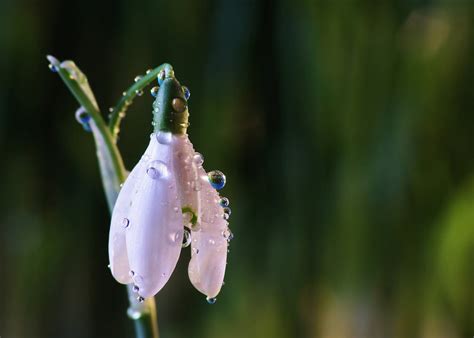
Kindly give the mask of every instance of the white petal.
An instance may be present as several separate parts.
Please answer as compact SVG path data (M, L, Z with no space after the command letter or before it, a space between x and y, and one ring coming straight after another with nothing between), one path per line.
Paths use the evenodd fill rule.
M226 264L228 243L224 233L228 228L228 223L224 218L223 208L219 204L220 197L216 190L209 183L206 172L199 163L194 161L195 152L186 135L175 138L176 145L175 162L179 189L182 206L190 206L198 216L198 223L191 233L192 238L191 247L192 258L189 264L188 271L191 282L202 293L212 298L218 294L223 284Z
M147 163L146 158L156 144L151 142L149 146L145 152L145 154L128 176L120 191L112 213L111 224L109 236L109 254L110 266L112 274L117 281L124 284L128 284L132 282L129 272L130 270L128 259L125 236L127 226L129 226L129 219L127 218L132 200L132 196L135 188L139 186L140 182L138 173L143 171Z
M154 295L163 287L170 277L177 263L181 250L183 235L182 215L180 209L172 159L173 144L159 144L154 136L150 142L155 144L148 165L141 168L137 174L141 177L140 187L136 189L132 198L132 205L129 211L130 226L127 228L126 241L130 266L133 281L139 288L138 294L146 298Z

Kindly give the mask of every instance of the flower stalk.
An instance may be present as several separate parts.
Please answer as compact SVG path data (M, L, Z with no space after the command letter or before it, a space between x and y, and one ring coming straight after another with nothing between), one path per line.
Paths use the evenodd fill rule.
M125 111L135 96L142 92L145 87L163 70L172 71L170 64L164 64L150 71L130 87L116 105L111 113L109 125L104 121L95 98L86 77L72 61L59 62L55 57L47 55L51 70L58 73L80 105L91 118L89 124L95 140L100 171L109 209L111 213L122 184L125 181L127 174L121 155L116 145L116 141L120 123ZM142 302L137 301L131 283L127 288L130 306L127 312L129 317L135 322L136 338L159 338L155 301L153 297L149 298Z

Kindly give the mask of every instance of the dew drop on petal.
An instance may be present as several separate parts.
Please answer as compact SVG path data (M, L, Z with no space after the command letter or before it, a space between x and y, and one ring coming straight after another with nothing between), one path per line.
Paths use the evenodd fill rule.
M161 161L157 160L150 162L147 168L147 174L150 178L155 179L165 178L169 175L168 170L166 164Z
M214 170L208 173L208 178L211 185L214 189L218 190L222 189L225 185L226 183L226 178L225 176L221 171L217 170Z
M135 92L137 96L142 96L143 94L143 90L136 90Z
M131 271L130 269L129 274L132 278L135 274L136 273L132 270Z
M229 242L234 238L234 236L230 229L228 228L222 232L223 237Z
M193 162L197 165L195 166L200 167L202 166L204 162L204 158L203 155L198 152L197 151L193 157Z
M136 285L134 285L133 288L133 292L137 293L138 291L139 293L139 287Z
M190 232L188 230L184 230L184 233L182 246L183 248L188 247L191 243L192 240Z
M224 197L222 197L219 202L219 204L223 207L228 207L230 202L228 198Z
M171 143L172 139L172 134L171 132L167 132L159 131L156 137L158 142L161 144L167 145Z
M214 297L206 297L206 301L210 304L214 304L215 303L217 299Z
M159 90L159 87L157 86L155 86L151 88L150 92L153 97L156 97Z
M230 207L224 207L223 210L224 212L224 216L223 216L225 220L228 220L231 214L231 210Z
M144 297L140 296L139 296L136 298L139 303L143 303L144 301Z
M142 78L143 77L139 75L134 78L134 82L137 82L141 80Z
M189 89L185 86L182 86L182 89L186 100L188 100L189 99L191 94L190 93Z
M152 69L147 69L146 72L146 74L148 74L154 70Z
M122 226L125 228L128 228L130 224L130 222L128 218L124 218L122 222Z

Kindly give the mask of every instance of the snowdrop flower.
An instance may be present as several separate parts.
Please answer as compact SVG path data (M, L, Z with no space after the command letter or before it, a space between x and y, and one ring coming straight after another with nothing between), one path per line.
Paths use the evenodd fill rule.
M109 241L109 254L111 273L117 281L124 284L133 283L139 300L153 296L160 291L169 279L176 265L183 246L191 245L191 258L189 263L188 272L191 283L202 293L206 295L209 302L213 303L223 284L229 242L232 237L227 221L230 214L228 199L220 197L216 189L222 188L225 183L225 177L220 171L214 171L207 174L203 167L203 156L195 151L186 133L188 125L188 105L189 91L178 82L170 70L158 75L160 87L151 90L156 99L153 106L153 120L154 132L150 137L150 142L143 156L130 173L122 187L112 213Z

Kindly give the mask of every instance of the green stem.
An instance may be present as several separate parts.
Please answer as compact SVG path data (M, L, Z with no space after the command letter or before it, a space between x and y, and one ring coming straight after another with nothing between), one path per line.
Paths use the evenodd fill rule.
M124 182L127 174L124 166L123 161L112 134L107 127L100 113L94 96L85 76L73 62L69 62L64 65L57 60L53 56L48 56L52 69L58 73L80 105L85 109L88 115L92 118L95 125L93 130L99 157L99 166L101 171L104 188L108 199L110 212L111 212L120 188L120 184ZM156 311L155 298L147 298L143 303L139 303L136 299L132 289L132 285L127 285L128 296L130 304L128 311L129 317L134 320L136 335L137 338L159 338ZM112 174L113 178L109 177Z
M109 130L115 142L119 132L120 123L124 116L128 107L132 102L135 97L147 86L154 80L156 79L158 74L164 69L167 73L172 71L172 66L166 63L165 63L149 71L129 88L125 91L123 96L121 97L116 106L112 108L109 123Z

